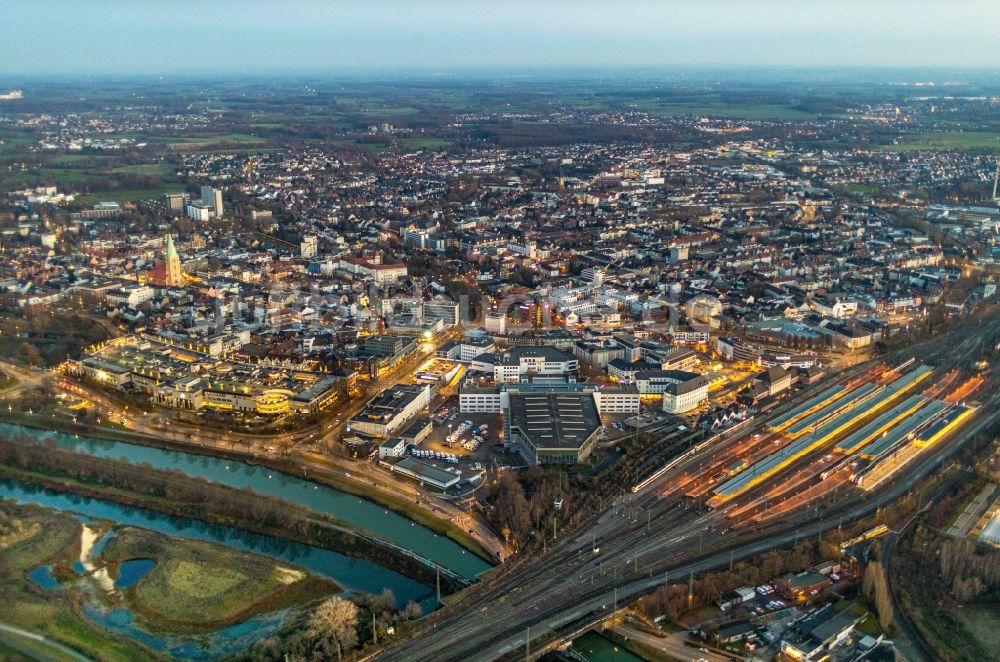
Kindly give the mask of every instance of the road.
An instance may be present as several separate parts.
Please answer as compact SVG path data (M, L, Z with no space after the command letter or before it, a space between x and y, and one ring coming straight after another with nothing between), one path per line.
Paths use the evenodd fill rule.
M664 482L677 478L671 471L638 493L624 497L598 516L587 530L551 546L549 552L532 559L513 561L502 575L462 592L454 604L427 619L427 626L419 635L382 653L385 660L451 660L537 657L561 639L561 630L601 621L619 605L670 581L685 581L691 573L701 574L820 533L888 507L980 431L1000 420L1000 392L982 405L976 418L947 442L918 457L888 485L873 493L851 492L832 507L792 511L779 520L736 532L727 531L727 506L702 513L697 504L678 498L661 499L656 495ZM999 327L990 321L908 350L943 361L965 361L995 339ZM709 457L715 448L701 451Z

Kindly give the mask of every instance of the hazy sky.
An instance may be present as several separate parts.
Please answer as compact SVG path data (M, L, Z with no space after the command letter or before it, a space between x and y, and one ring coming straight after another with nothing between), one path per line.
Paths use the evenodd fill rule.
M275 73L349 70L358 68L456 70L467 68L665 67L691 65L752 66L931 66L1000 68L1000 0L609 0L605 1L437 0L298 1L292 0L0 0L4 28L0 46L0 75L71 73Z

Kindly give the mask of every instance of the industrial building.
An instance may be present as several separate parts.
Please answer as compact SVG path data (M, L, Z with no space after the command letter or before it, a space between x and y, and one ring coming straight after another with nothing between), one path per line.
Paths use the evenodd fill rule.
M402 430L404 425L429 405L433 389L428 385L414 385L398 385L384 391L375 397L348 422L348 430L377 437L389 437Z
M397 473L442 491L446 490L458 484L461 480L460 476L415 459L411 457L405 457L397 462L385 464L393 473Z
M602 431L599 414L592 393L551 393L519 393L510 395L510 403L505 421L506 430L505 445L514 450L529 464L575 464L586 461Z

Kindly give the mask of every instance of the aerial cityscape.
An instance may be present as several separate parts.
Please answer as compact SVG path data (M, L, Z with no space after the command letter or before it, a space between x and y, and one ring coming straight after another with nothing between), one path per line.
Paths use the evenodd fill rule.
M919 2L901 17L899 3L688 2L414 2L96 3L11 2L0 77L0 661L305 660L627 662L1000 660L1000 371L1000 5Z

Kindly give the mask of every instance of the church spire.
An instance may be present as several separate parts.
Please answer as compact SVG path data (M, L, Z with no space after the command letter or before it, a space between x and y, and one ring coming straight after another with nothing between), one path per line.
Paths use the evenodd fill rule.
M173 242L172 235L168 234L166 240L166 257L169 261L169 259L175 257L179 257Z

